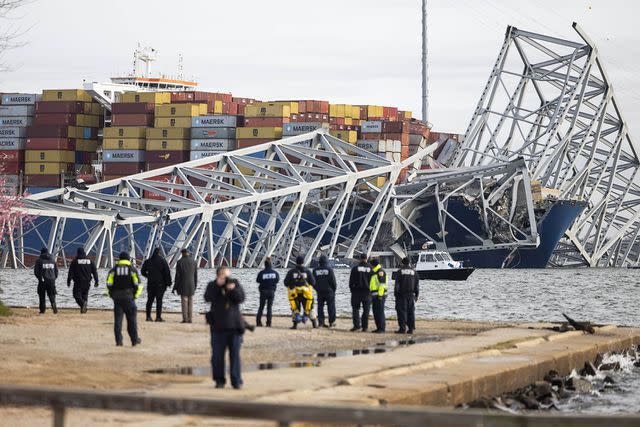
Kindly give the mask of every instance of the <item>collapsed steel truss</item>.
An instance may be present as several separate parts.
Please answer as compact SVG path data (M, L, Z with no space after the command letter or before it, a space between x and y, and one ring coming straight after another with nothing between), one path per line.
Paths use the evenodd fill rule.
M401 163L396 163L335 138L322 129L311 133L146 172L81 188L68 187L24 198L27 213L34 217L9 238L4 252L3 266L25 266L25 256L34 255L44 246L63 262L80 246L95 257L99 266L111 266L114 262L114 251L127 250L136 258L148 257L154 247L161 247L174 266L182 249L187 248L208 267L224 264L242 267L260 266L266 257L272 257L275 266L287 266L296 255L304 255L307 262L320 250L332 257L352 257L355 251L370 252L401 169L407 167L431 150L424 150Z
M523 157L534 180L540 181L543 186L559 190L559 197L586 200L590 205L567 231L555 251L552 261L555 265L619 266L640 261L640 252L637 240L640 231L640 187L638 183L639 159L618 106L609 80L594 45L575 23L574 28L582 40L577 42L532 33L509 27L500 53L466 132L464 140L452 157L451 167L463 167L489 164Z

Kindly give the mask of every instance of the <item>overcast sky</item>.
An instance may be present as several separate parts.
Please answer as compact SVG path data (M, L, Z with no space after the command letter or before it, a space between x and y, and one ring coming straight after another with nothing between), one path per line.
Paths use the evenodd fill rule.
M105 82L110 76L128 74L132 66L133 52L138 42L153 46L161 54L154 70L169 75L176 75L178 52L184 56L185 77L194 77L203 88L263 99L292 98L322 99L337 103L392 105L413 111L417 117L420 111L420 0L325 0L319 3L285 0L205 1L111 0L107 2L91 0L35 0L14 15L11 24L28 30L20 39L27 44L6 54L3 59L12 71L0 74L0 91L36 92L46 88L79 88L83 80ZM597 44L631 130L640 130L640 94L636 72L640 55L640 34L637 21L640 3L627 0L429 0L430 120L438 130L464 131L502 43L507 25L558 36L577 38L570 26L573 20L579 22Z

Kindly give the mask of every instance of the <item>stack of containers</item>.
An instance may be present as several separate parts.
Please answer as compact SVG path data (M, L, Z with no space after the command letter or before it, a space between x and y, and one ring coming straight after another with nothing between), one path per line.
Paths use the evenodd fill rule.
M92 97L86 91L79 89L66 89L64 90L44 90L42 96L42 101L35 103L35 113L32 125L27 130L25 161L25 185L29 187L50 188L63 186L65 177L91 173L91 162L96 159L98 130L102 125L104 112L101 105L93 101Z
M39 100L40 96L35 94L3 94L1 99L0 112L0 172L3 176L3 192L7 195L17 195L20 189L20 175L24 169L24 165L26 128L32 124L35 102Z
M258 102L245 106L244 127L238 128L236 133L237 139L237 148L243 148L257 145L279 139L282 137L283 126L291 121L292 117L296 121L298 113L298 102L280 101L271 103L263 102Z
M242 117L234 115L210 115L206 116L193 117L191 126L190 155L190 161L207 157L223 152L234 150L236 147L236 137L237 127L242 124Z
M103 174L105 180L112 179L141 172L145 170L147 131L154 121L156 105L168 104L171 99L171 92L125 92L118 102L112 104L112 126L104 129L103 140Z
M417 120L411 120L409 123L409 148L408 152L409 156L415 154L419 149L426 148L426 146L434 141L429 141L430 134L429 129L427 125L421 121Z
M258 101L257 100L250 98L249 98L232 97L232 102L234 102L237 106L237 115L242 116L244 116L246 106L254 103Z
M173 92L171 95L171 103L175 104L180 103L203 103L207 104L207 111L203 114L221 114L234 115L238 114L238 107L230 93L220 93L196 91L184 91L182 92Z
M146 156L146 169L151 170L166 166L184 162L189 160L191 126L194 117L207 114L208 104L204 102L200 103L173 103L162 105L157 105L155 111L155 126L147 132Z

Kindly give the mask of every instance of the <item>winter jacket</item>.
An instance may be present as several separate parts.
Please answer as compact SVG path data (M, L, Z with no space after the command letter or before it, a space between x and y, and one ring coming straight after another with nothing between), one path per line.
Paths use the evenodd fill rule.
M47 253L48 254L41 254L39 258L36 261L34 268L34 273L37 278L39 282L45 282L54 283L58 276L58 268L55 261L51 255Z
M278 272L269 267L260 271L257 276L256 280L259 285L259 292L275 292L276 288L279 281L279 276Z
M372 274L372 270L367 262L362 262L353 267L350 274L349 285L350 291L353 293L369 293L370 289L370 279Z
M86 284L90 283L92 276L96 285L100 282L99 281L96 265L91 259L87 258L84 251L80 250L77 257L70 263L67 280L67 285L70 285L72 281L76 284L82 283Z
M240 305L245 301L245 294L243 289L237 280L228 278L224 286L219 286L215 280L208 283L204 297L205 301L211 303L211 310L208 318L212 329L216 331L235 331L238 333L244 333L245 322L240 310ZM235 284L235 288L231 290L227 290L225 286L230 283Z
M324 294L336 291L337 285L335 275L333 269L330 267L328 267L326 261L321 260L319 266L313 270L313 275L315 282L315 290L320 294Z
M160 254L159 249L155 249L151 257L143 262L141 269L141 273L147 280L149 287L162 287L166 288L171 287L172 282L170 269L167 262Z
M130 260L118 260L114 267L109 272L107 278L107 293L113 300L133 299L138 297L142 290L142 286L137 269L132 264Z
M315 281L312 272L308 269L302 266L296 266L287 272L287 274L284 280L284 285L291 289L297 287L310 285L315 288Z
M407 267L403 267L397 271L396 275L394 291L394 295L399 296L406 296L413 295L417 300L419 293L419 281L418 276L416 272L413 268Z
M177 262L174 286L173 291L174 289L180 296L193 296L197 287L197 266L195 260L190 256L184 256Z

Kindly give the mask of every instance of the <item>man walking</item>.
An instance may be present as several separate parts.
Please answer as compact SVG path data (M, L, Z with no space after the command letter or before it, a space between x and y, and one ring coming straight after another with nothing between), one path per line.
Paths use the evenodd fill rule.
M73 280L73 296L80 309L81 314L87 313L88 297L92 276L95 288L99 286L99 282L97 270L95 263L87 257L83 248L78 248L76 258L70 263L67 280L67 286L70 287Z
M284 280L284 284L288 289L288 298L292 311L292 318L293 324L291 329L297 329L297 325L301 322L306 323L307 319L311 319L313 328L317 328L317 320L313 308L313 290L315 283L312 272L304 266L304 259L301 255L296 258L296 266L287 272Z
M372 333L384 333L386 329L386 322L384 310L385 309L386 291L388 282L386 272L382 269L378 259L373 259L370 264L372 268L371 271L370 288L372 299L372 309L376 326L376 328Z
M407 333L412 334L415 328L415 302L417 301L419 293L419 283L418 276L415 270L410 266L410 262L408 258L403 258L401 262L401 268L397 271L394 290L396 305L396 310L399 328L395 333L402 334Z
M351 295L352 317L353 325L352 332L361 330L365 333L368 329L368 322L371 300L370 286L371 274L371 268L368 263L366 254L361 254L359 264L353 267L350 274L349 285ZM362 315L360 318L360 307L362 307Z
M150 258L142 263L141 273L147 280L147 288L148 296L146 306L146 321L152 321L151 313L154 301L156 302L156 322L163 322L162 315L163 296L167 288L171 287L171 274L169 266L167 262L160 254L160 248L155 248Z
M187 249L182 249L181 253L182 257L177 263L173 292L177 292L181 299L181 304L183 320L182 323L192 323L193 300L193 296L197 287L197 266L195 261Z
M127 324L127 331L133 347L140 344L141 340L138 335L137 328L137 309L135 301L142 291L142 285L139 278L137 269L132 265L128 252L121 252L115 266L109 271L107 279L107 295L112 298L114 305L114 329L116 346L123 346L122 327L122 321L123 315L126 316Z
M56 302L56 289L55 282L58 276L58 269L55 261L49 252L47 248L42 248L40 256L36 261L34 268L34 273L38 281L37 291L39 298L39 310L40 314L44 314L46 310L46 297L48 297L54 314L58 313Z
M240 311L240 305L245 301L245 295L243 289L237 280L230 278L229 267L218 267L216 274L216 279L208 284L204 297L205 301L211 303L211 310L207 315L207 319L210 326L212 354L211 359L213 378L217 388L224 388L226 382L225 375L225 353L228 348L230 363L230 375L231 383L234 389L240 389L242 385L240 351L245 326L245 322Z
M267 257L264 263L265 268L258 273L256 281L259 285L259 294L260 292L259 306L256 317L256 326L262 327L262 316L265 305L267 310L266 317L266 326L271 328L272 320L272 306L277 285L279 281L279 275L272 267L271 258Z
M315 289L317 294L318 308L318 322L321 327L327 327L325 323L324 309L325 303L327 306L328 317L329 323L328 327L333 327L335 326L336 317L335 294L337 286L334 272L332 268L328 266L328 260L325 255L321 255L319 259L319 266L313 270L313 276L315 280Z

